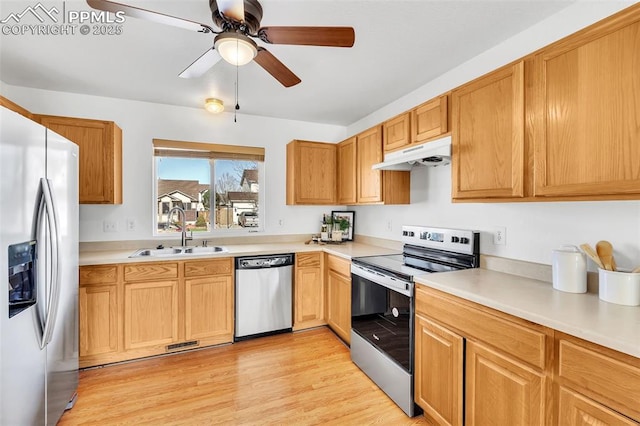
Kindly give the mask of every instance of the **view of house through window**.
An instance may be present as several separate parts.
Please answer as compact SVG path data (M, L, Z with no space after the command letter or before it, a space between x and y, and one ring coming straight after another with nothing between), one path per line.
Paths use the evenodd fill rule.
M252 148L261 151L262 155L242 153L247 147L236 147L240 152L235 152L232 146L188 143L187 149L178 149L161 145L172 141L154 141L156 196L156 234L162 235L182 232L183 220L182 211L184 211L185 229L197 236L196 232L213 232L231 229L259 229L260 225L261 182L259 182L264 156L262 148Z

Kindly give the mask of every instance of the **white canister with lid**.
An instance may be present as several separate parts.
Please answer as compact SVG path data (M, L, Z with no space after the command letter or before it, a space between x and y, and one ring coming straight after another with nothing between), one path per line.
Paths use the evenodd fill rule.
M552 250L552 270L553 288L557 290L572 293L585 293L587 290L587 279L586 256L577 247L570 245L566 245L558 249Z

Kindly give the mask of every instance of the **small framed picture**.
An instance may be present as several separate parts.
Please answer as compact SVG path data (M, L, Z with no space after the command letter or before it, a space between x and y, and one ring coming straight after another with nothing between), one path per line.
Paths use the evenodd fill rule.
M353 241L354 229L355 211L332 211L332 221L334 230L340 230L344 233L342 239L344 240Z

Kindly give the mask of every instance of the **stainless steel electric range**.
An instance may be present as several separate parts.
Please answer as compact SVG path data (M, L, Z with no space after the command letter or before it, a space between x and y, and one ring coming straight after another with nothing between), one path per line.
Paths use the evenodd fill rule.
M479 233L475 231L414 226L402 226L403 254L352 258L351 345L351 359L364 372L410 417L420 413L420 409L415 405L413 396L414 346L414 277L418 275L479 267Z

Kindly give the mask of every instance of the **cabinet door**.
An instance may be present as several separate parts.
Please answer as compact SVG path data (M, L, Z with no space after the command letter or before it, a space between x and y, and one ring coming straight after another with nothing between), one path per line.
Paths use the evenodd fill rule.
M295 287L294 326L296 330L325 324L324 317L324 287L322 279L321 260L322 253L307 253L296 255Z
M351 280L339 274L332 270L329 270L327 276L327 322L336 334L344 340L348 345L350 342L351 318Z
M399 149L408 145L411 143L411 112L406 112L384 122L383 125L383 148L385 153Z
M442 425L462 425L463 417L463 395L464 341L462 337L420 315L416 315L415 354L415 402L422 407L426 414Z
M481 199L522 197L524 192L524 65L522 61L515 64L495 71L452 92L453 117L452 122L452 194L454 199Z
M419 143L431 138L444 134L448 131L448 96L446 95L429 101L415 108L411 112L411 138L413 143Z
M467 340L466 345L465 410L466 424L470 426L491 424L498 425L526 426L545 424L546 378L535 371L514 359L507 357L480 343Z
M185 280L185 335L187 340L220 338L216 343L228 342L232 341L233 333L233 281L231 276L213 276Z
M287 146L287 205L296 205L335 204L336 198L336 145L327 143L300 141L291 141Z
M382 171L378 170L372 170L372 165L382 162L383 157L382 146L382 135L380 126L377 126L358 135L356 145L357 171L357 203L378 203L382 201Z
M156 282L125 283L124 310L124 343L127 350L175 343L178 339L178 281L162 281Z
M639 424L600 404L581 395L567 388L560 387L559 402L558 410L559 414L558 424L565 426L607 425L614 426L624 426L637 425Z
M356 204L356 137L351 137L337 145L337 172L338 204Z
M535 89L536 103L535 112L540 121L536 122L542 130L534 133L535 196L640 194L640 87L638 76L640 65L640 14L637 9L627 17L619 19L611 25L586 31L579 37L570 37L564 42L546 49L535 57Z
M81 286L79 290L79 353L80 357L103 354L117 351L118 328L117 290L115 283L114 285Z
M122 130L112 122L65 117L47 116L38 116L40 123L75 143L79 146L79 202L87 204L122 204Z

